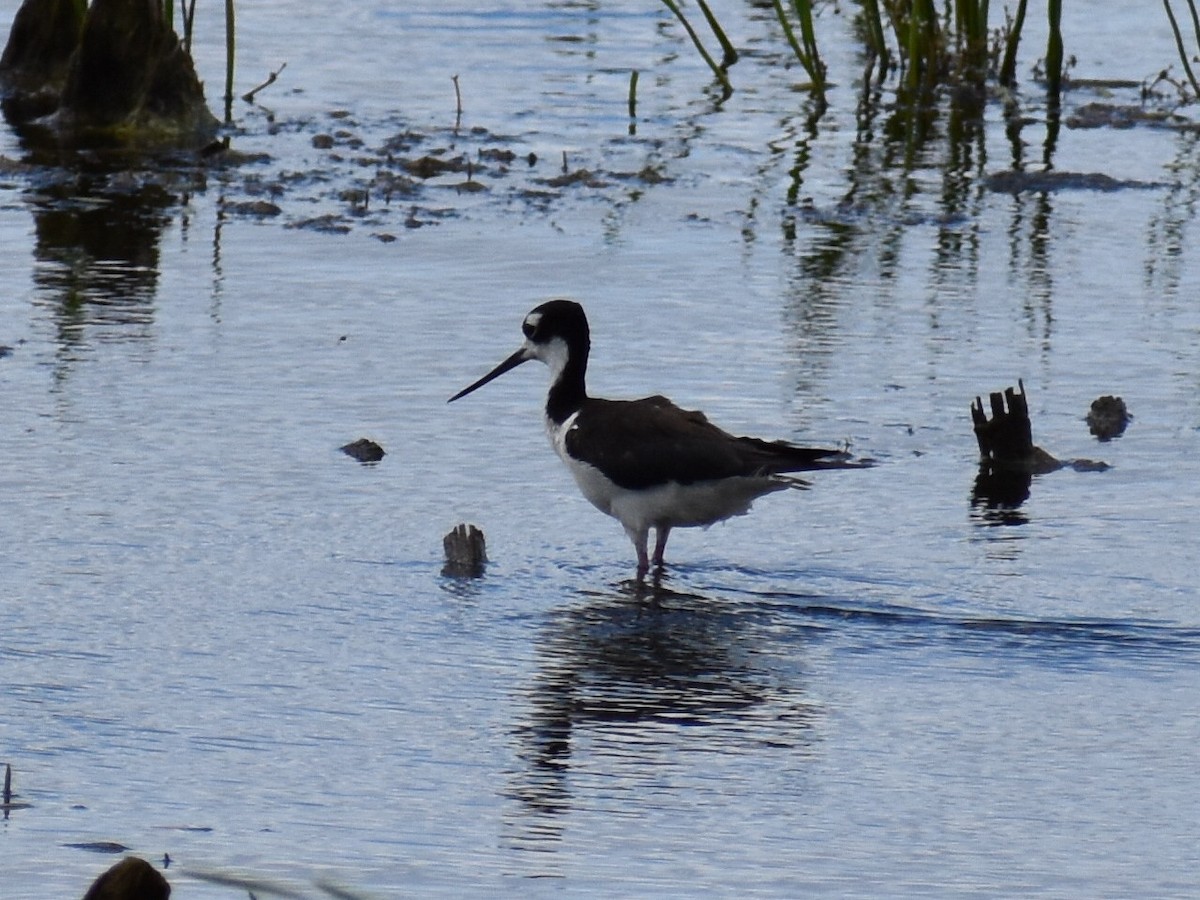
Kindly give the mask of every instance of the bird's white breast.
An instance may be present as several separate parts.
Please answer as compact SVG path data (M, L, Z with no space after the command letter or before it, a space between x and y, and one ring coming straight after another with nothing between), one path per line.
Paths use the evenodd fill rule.
M568 452L566 446L566 438L569 431L573 428L578 416L577 411L560 424L547 417L545 423L549 439L557 454L567 467L586 499L603 512L609 515L618 516L613 509L613 502L617 494L623 490L615 485L595 467L573 458Z

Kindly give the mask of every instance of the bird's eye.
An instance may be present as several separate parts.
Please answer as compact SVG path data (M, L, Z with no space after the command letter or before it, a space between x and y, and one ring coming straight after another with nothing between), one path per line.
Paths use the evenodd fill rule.
M533 339L541 322L542 317L541 313L534 311L529 314L523 322L522 329L524 336L528 339Z

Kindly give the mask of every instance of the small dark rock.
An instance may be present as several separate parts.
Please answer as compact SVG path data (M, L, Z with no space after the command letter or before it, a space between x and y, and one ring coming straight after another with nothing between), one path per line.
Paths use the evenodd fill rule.
M361 438L355 441L339 447L343 452L357 461L364 464L370 464L379 462L385 456L385 452L381 446L375 442L365 438Z
M1104 443L1123 434L1131 418L1126 405L1122 398L1109 395L1104 395L1093 401L1085 418L1091 434Z
M334 139L332 135L326 133L322 133L313 136L311 143L314 148L319 149L331 149L334 145Z

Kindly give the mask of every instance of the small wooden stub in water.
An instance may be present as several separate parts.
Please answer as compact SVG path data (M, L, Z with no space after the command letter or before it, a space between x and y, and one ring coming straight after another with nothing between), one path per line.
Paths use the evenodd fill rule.
M446 560L443 569L443 575L454 577L478 577L483 574L487 560L484 535L475 525L459 524L444 537L443 542Z

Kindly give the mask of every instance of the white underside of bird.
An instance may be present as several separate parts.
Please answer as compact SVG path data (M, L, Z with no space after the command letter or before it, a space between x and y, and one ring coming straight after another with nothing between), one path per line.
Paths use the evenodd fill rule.
M618 520L634 545L640 568L652 562L648 550L649 531L656 530L655 564L660 564L669 532L674 527L707 527L725 519L746 514L758 497L781 490L806 488L809 483L798 478L777 474L731 477L687 483L671 481L652 487L633 490L617 485L598 468L571 456L567 449L567 435L575 425L577 412L560 424L545 416L544 423L550 443L571 474L584 497L600 511Z

